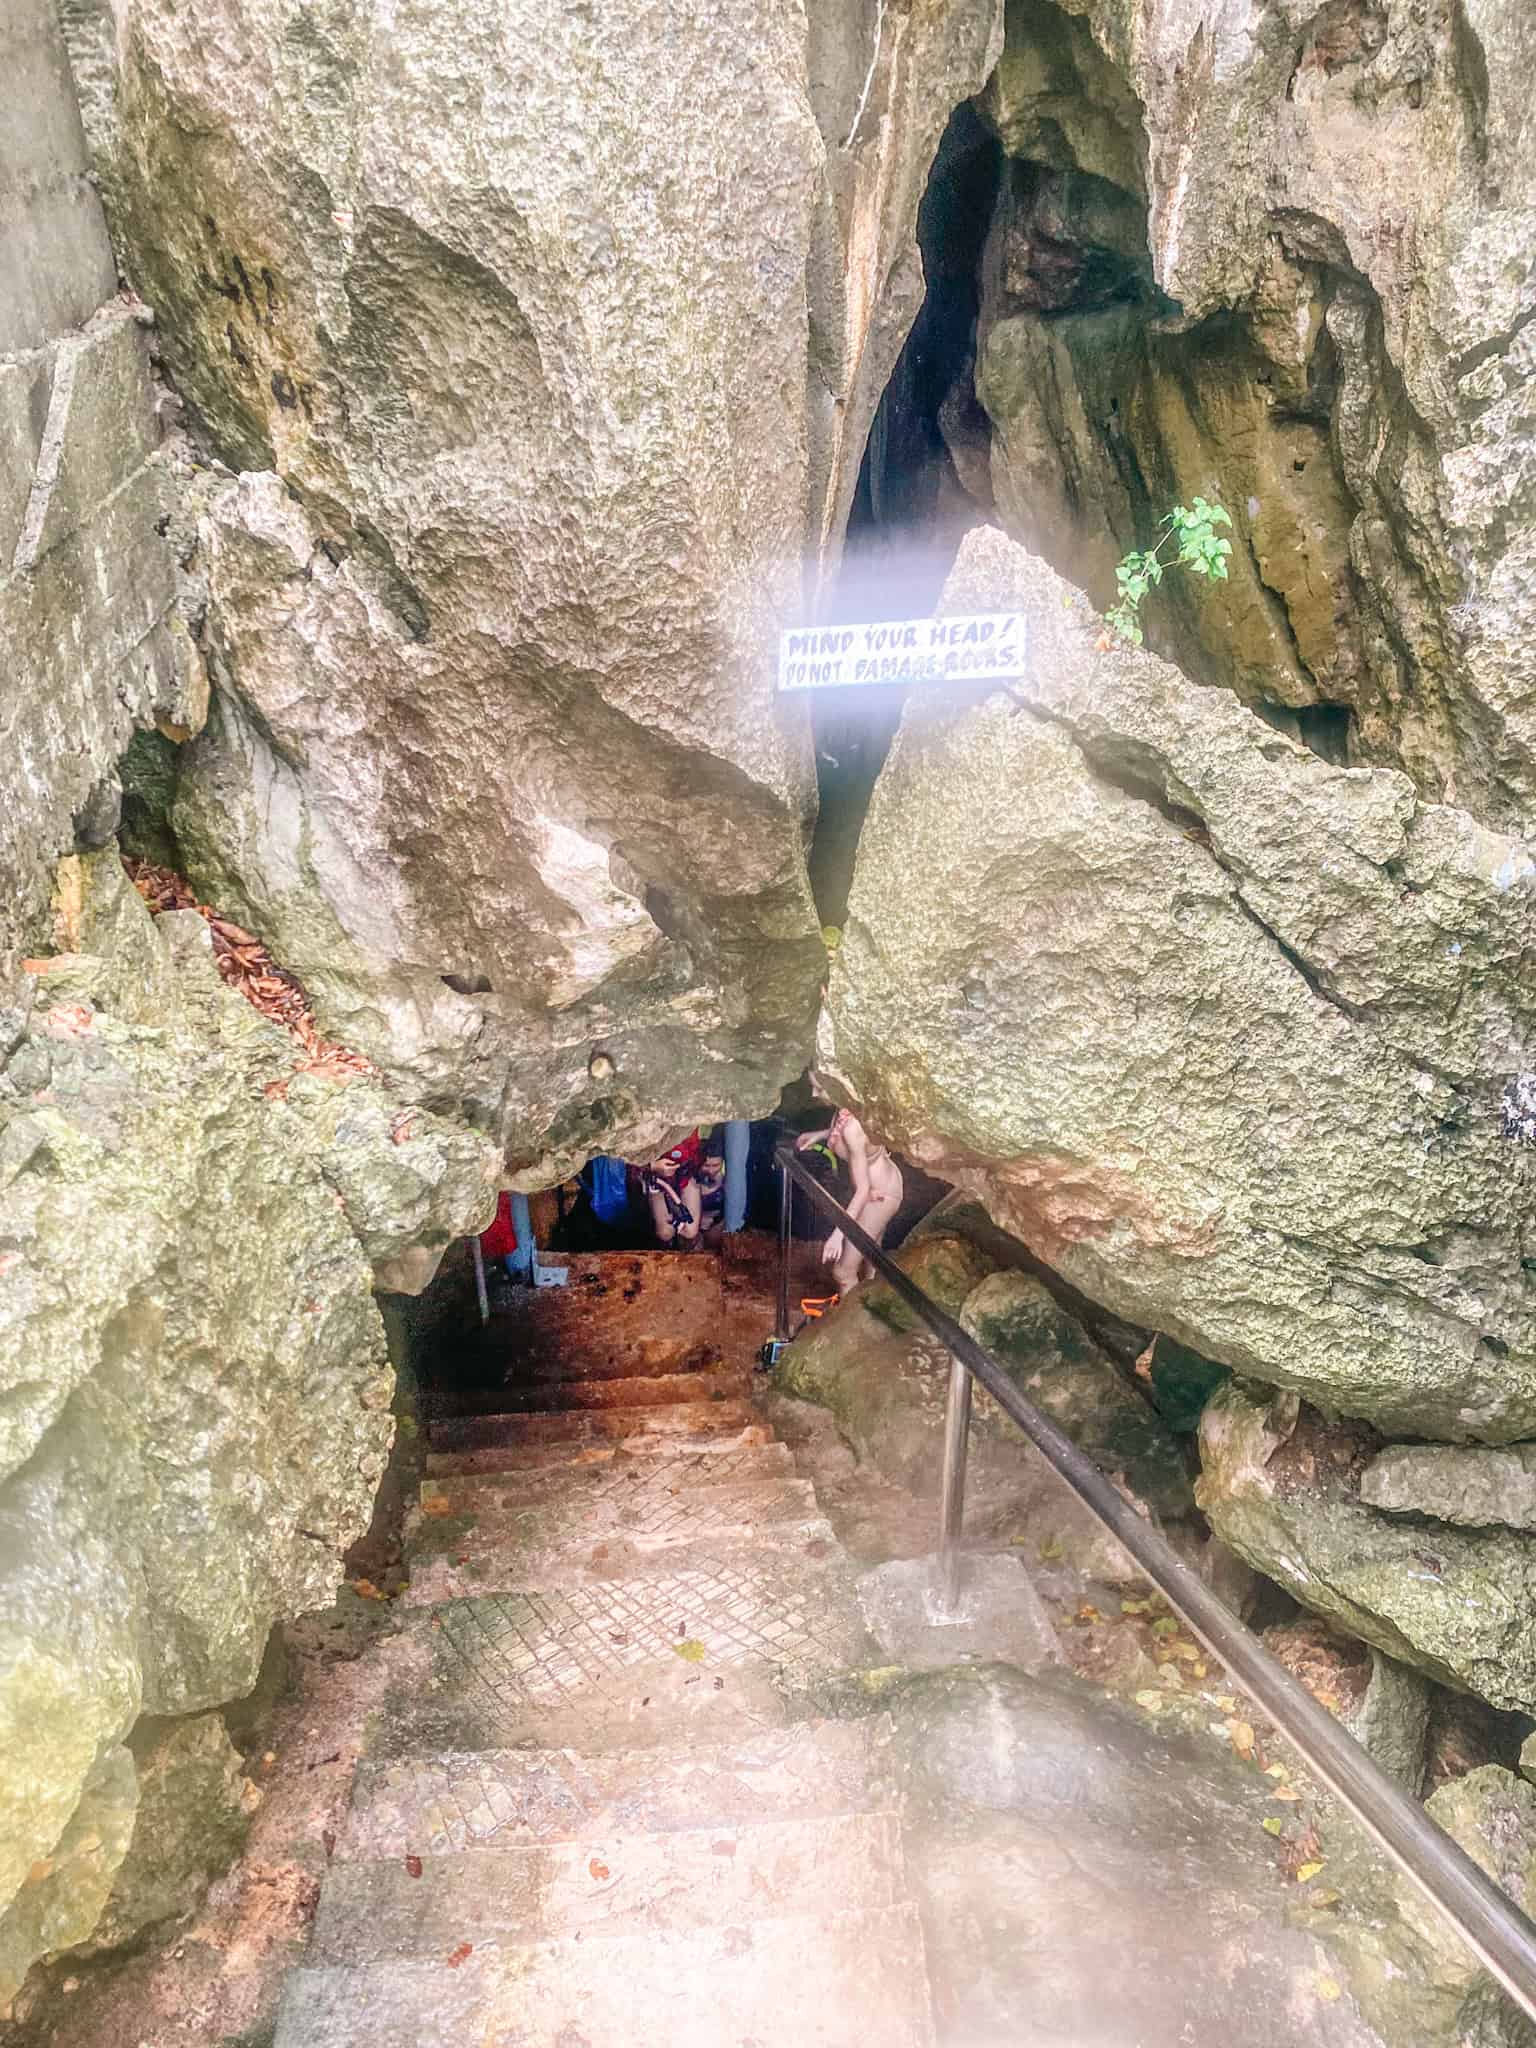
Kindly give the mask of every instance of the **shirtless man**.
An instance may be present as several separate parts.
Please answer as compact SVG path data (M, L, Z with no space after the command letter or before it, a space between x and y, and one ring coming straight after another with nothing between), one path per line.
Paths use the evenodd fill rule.
M902 1175L885 1146L871 1146L861 1122L846 1109L839 1109L827 1129L805 1133L797 1139L797 1151L823 1141L849 1168L853 1191L846 1210L876 1242L882 1242L885 1231L900 1206L904 1190ZM863 1278L869 1277L874 1269L857 1249L847 1244L841 1228L830 1234L823 1252L823 1262L831 1264L839 1293L845 1295Z

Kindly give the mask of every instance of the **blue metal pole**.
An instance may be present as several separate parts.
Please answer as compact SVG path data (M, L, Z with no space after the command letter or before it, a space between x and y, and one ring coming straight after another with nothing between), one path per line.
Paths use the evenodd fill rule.
M508 1256L505 1261L509 1274L518 1274L531 1278L533 1270L534 1244L529 1204L526 1194L514 1192L512 1196L512 1218L518 1241L516 1251Z
M736 1233L744 1229L747 1215L748 1184L747 1172L750 1142L750 1124L744 1120L732 1120L725 1123L725 1163L724 1228L727 1233Z

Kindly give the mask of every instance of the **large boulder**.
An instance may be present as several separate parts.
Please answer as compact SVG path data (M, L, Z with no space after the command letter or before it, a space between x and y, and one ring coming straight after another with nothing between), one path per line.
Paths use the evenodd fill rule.
M435 1108L470 1106L497 1130L522 1184L544 1185L598 1150L639 1153L703 1117L765 1113L804 1064L824 962L803 859L813 785L805 708L774 700L775 631L797 609L808 514L816 553L835 555L870 416L922 292L913 231L927 166L950 108L982 85L1001 42L1001 0L971 0L918 15L746 0L550 9L534 0L486 11L466 0L407 17L371 4L318 24L303 0L218 0L193 23L174 0L69 9L72 51L99 174L125 267L158 314L166 368L233 480L199 488L215 715L180 763L172 820L193 880L267 940L310 989L324 1023Z
M869 1125L929 1170L983 1196L994 1215L1087 1298L1233 1367L1403 1433L1503 1442L1536 1431L1536 1278L1523 1260L1534 1170L1530 1152L1504 1134L1500 1100L1536 1038L1531 982L1517 967L1527 942L1536 871L1527 848L1448 806L1423 802L1401 773L1330 766L1220 691L1199 691L1166 662L1107 642L1078 593L993 528L968 539L945 597L948 610L1018 607L1027 615L1027 679L975 702L915 692L871 803L824 1022L823 1063L862 1102Z
M1009 8L1007 49L982 103L1010 159L984 268L975 389L992 427L990 485L1007 524L1108 603L1121 551L1148 546L1162 513L1199 492L1220 497L1234 520L1233 580L1221 590L1175 578L1153 602L1158 630L1200 680L1235 688L1339 756L1400 764L1426 794L1465 804L1489 824L1527 828L1536 817L1536 492L1526 442L1536 362L1536 291L1527 257L1536 223L1530 90L1536 28L1525 0L1471 0L1438 9L1289 0L1255 17L1167 0L1040 0Z
M1363 1503L1359 1483L1377 1447L1369 1432L1330 1425L1286 1395L1266 1401L1261 1390L1235 1382L1214 1397L1203 1418L1200 1440L1202 1470L1195 1497L1221 1540L1301 1602L1377 1648L1447 1685L1474 1693L1497 1707L1536 1714L1536 1537L1505 1528L1470 1530L1418 1516L1402 1520Z
M390 1443L392 1378L373 1292L375 1257L401 1255L403 1153L427 1192L414 1209L428 1237L478 1226L492 1198L497 1156L481 1137L444 1125L395 1146L379 1113L349 1133L328 1105L292 1099L295 1043L217 978L206 922L193 911L153 920L112 854L66 864L60 892L60 936L71 948L35 963L29 1011L11 1027L0 1081L0 1771L0 2002L35 1954L91 1935L133 1828L135 1764L123 1746L141 1714L193 1715L251 1691L274 1623L326 1603L340 1579L340 1553L365 1528ZM373 1145L382 1192L372 1189L364 1138L382 1120Z

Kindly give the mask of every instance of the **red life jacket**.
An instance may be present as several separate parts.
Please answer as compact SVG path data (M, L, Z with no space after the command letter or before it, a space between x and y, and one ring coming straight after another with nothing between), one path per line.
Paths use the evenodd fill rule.
M500 1258L512 1255L518 1250L519 1240L512 1218L512 1195L510 1191L502 1191L499 1196L496 1216L493 1222L481 1235L480 1242L483 1255L488 1258Z

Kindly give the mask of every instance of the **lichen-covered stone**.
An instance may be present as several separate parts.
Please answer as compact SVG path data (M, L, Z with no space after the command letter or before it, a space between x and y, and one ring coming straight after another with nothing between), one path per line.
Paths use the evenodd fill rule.
M106 1751L90 1772L67 1823L47 1854L34 1859L0 1915L0 2012L7 2008L34 1958L74 1946L91 1932L101 1916L135 1829L138 1785L132 1756L124 1746Z
M1001 1361L1132 1493L1142 1488L1150 1510L1178 1514L1190 1506L1189 1484L1181 1456L1159 1424L1078 1325L1057 1308L1031 1276L1002 1272L972 1283L958 1300L959 1287L992 1262L971 1242L940 1229L914 1235L895 1258L918 1283L947 1293L944 1304L981 1342L996 1341ZM780 1357L776 1383L782 1391L828 1408L859 1457L897 1485L937 1500L942 1480L944 1419L950 1375L950 1353L924 1327L890 1317L894 1295L862 1287L842 1306L806 1330ZM1091 1577L1114 1583L1140 1578L1138 1567L979 1388L974 1397L967 1523L973 1531L1003 1530L1025 1560L1065 1561Z
M992 1269L992 1262L972 1240L960 1235L931 1230L908 1241L899 1262L905 1275L950 1315L958 1318L969 1296ZM877 1278L865 1284L858 1298L863 1309L893 1330L908 1333L928 1327L887 1283Z
M1357 1829L1341 1817L1327 1829L1327 1882L1335 1903L1309 1914L1305 1892L1296 1902L1307 1923L1338 1955L1352 1993L1385 2042L1412 2042L1415 2048L1532 2048L1536 2029L1500 1990L1410 1878L1386 1865ZM1499 1765L1484 1765L1463 1774L1430 1794L1425 1810L1522 1909L1529 1912L1536 1855L1536 1791Z
M1141 1398L1077 1322L1062 1310L1040 1280L1023 1272L998 1272L983 1282L967 1297L961 1317L963 1327L1004 1366L1022 1394L1063 1429L1075 1444L1104 1469L1123 1478L1135 1494L1161 1513L1180 1514L1191 1506L1190 1484L1182 1454L1149 1404ZM1006 1434L1017 1427L998 1411L996 1426ZM978 1394L978 1405L996 1409L985 1392Z
M1475 1693L1497 1707L1536 1713L1536 1538L1503 1528L1478 1531L1402 1522L1360 1502L1357 1476L1372 1448L1347 1431L1332 1430L1284 1397L1277 1403L1261 1398L1260 1391L1236 1381L1214 1396L1202 1420L1197 1500L1220 1539L1303 1603L1384 1652L1445 1684Z
M1076 592L993 529L967 540L944 600L956 612L1014 606L1028 617L1028 675L1019 689L974 703L915 692L872 801L829 993L823 1053L881 1137L985 1201L992 1214L1087 1298L1220 1362L1408 1434L1503 1441L1536 1429L1536 1277L1522 1264L1533 1160L1500 1132L1497 1094L1536 1030L1529 978L1520 972L1536 872L1524 847L1444 805L1424 804L1396 771L1335 768L1275 732L1226 693L1199 690L1155 657L1096 644L1098 625Z
M1475 1528L1495 1525L1536 1532L1536 1445L1517 1445L1502 1449L1403 1445L1388 1447L1375 1458L1361 1477L1360 1498L1369 1505L1391 1512L1426 1516L1455 1525Z
M43 1928L49 1948L89 1937L122 1850L94 1890L62 1872L43 1908L27 1889L30 1874L59 1857L89 1787L144 1713L192 1715L250 1690L274 1622L325 1603L339 1581L341 1552L365 1527L390 1440L391 1374L373 1291L375 1262L410 1260L412 1228L426 1244L483 1222L497 1162L483 1139L430 1118L392 1142L394 1104L359 1082L355 1129L330 1098L293 1100L294 1043L218 980L203 919L180 912L154 922L111 853L65 864L58 893L59 938L74 949L38 962L32 1003L0 1069L0 1816L0 1906L18 1896L9 1961Z
M220 1715L213 1712L170 1723L145 1723L130 1743L137 1777L137 1801L131 1836L106 1905L92 1928L87 1950L98 1952L128 1944L152 1927L192 1909L209 1877L226 1868L238 1852L250 1822L252 1789Z

